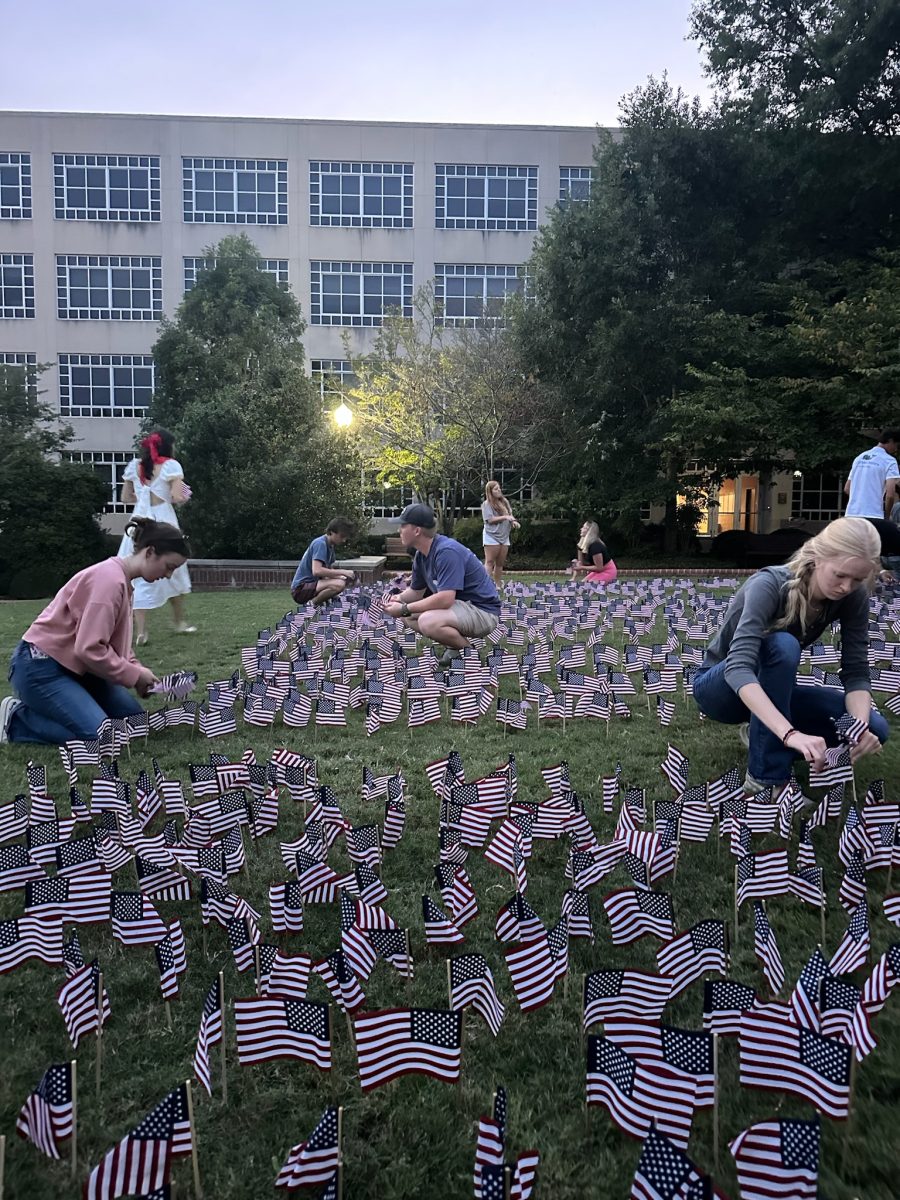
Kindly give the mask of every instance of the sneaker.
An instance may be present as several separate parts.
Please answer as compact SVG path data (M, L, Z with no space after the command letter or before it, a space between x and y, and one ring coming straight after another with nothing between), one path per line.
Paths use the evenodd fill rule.
M459 652L453 648L449 648L438 658L438 666L443 669L446 669L450 667L453 661L459 657Z
M9 740L8 732L11 719L15 711L21 706L21 702L13 696L8 696L0 700L0 744L6 744Z
M743 746L748 750L750 745L749 732L749 722L739 724L738 729L739 738Z

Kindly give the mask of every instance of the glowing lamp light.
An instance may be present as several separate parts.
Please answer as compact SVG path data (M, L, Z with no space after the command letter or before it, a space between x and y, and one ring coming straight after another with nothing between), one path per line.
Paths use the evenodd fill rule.
M348 407L346 403L342 402L334 411L333 415L336 423L341 428L348 428L352 423L354 418L352 410Z

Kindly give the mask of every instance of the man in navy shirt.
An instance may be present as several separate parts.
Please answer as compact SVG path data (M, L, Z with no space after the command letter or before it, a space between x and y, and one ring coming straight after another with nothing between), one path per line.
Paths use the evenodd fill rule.
M405 549L415 549L410 586L398 595L386 594L384 609L388 614L405 620L409 626L449 649L440 660L442 665L448 664L454 650L469 647L471 637L485 637L498 625L500 610L500 603L496 587L476 555L457 541L436 532L436 515L428 505L411 504L401 512L399 535Z
M310 603L319 605L341 593L354 578L354 572L335 568L335 547L345 544L355 529L346 518L338 517L330 521L324 534L311 542L298 565L291 586L292 599L299 605Z

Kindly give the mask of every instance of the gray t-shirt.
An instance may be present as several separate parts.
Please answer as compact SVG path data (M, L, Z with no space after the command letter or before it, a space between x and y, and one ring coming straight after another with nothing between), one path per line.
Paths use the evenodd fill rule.
M786 566L765 567L748 579L733 596L726 611L721 628L707 648L702 665L703 670L726 660L725 680L736 694L744 685L759 682L757 675L761 642L784 613L789 572ZM869 599L867 588L860 586L837 601L826 601L804 635L797 622L786 629L805 647L816 641L833 620L840 620L842 665L840 675L845 691L872 690L867 655Z
M486 518L490 517L504 515L486 501L482 505L482 513L484 524L484 531L500 542L506 542L510 538L512 526L511 519L498 522L488 522Z

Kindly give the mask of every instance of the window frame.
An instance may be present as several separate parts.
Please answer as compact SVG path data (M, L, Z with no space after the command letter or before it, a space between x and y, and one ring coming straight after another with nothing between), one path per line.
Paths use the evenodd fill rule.
M184 223L272 226L288 224L288 160L205 156L184 156L182 160L182 210ZM253 194L257 197L257 206L254 210L240 211L239 200L242 190L239 185L239 175L252 173L257 179ZM233 209L219 211L214 204L219 193L216 176L230 173L233 177ZM259 191L259 177L274 175L274 207L272 212L262 211L257 207L260 195L270 193ZM196 175L198 171L212 172L212 188L198 188ZM197 208L197 193L212 196L213 208Z
M211 262L204 256L183 256L183 273L184 295L190 292L196 284L198 274L203 270L213 268L218 264L215 258ZM278 284L286 290L289 290L289 260L285 258L258 258L257 263L258 269L273 276Z
M15 205L3 205L0 197L0 220L32 220L32 165L30 152L0 151L0 168L18 168L19 180L19 203Z
M109 482L110 498L101 510L105 514L129 514L132 506L121 501L121 493L125 468L135 457L134 452L106 450L94 450L90 451L64 451L64 460L80 465L110 467L110 477Z
M538 207L539 169L536 165L435 163L435 228L495 231L530 232L538 229ZM525 179L523 217L509 217L509 181ZM505 180L507 184L505 197L506 217L490 216L491 205L501 198L497 195L491 195L492 181ZM460 196L450 196L451 190L460 191L458 183L451 189L449 180L462 180L463 215L450 215L451 202L458 202ZM477 204L481 200L482 214L469 215L469 203ZM483 185L480 189L476 186L479 180Z
M57 317L62 320L110 320L130 322L159 321L163 315L162 302L162 256L96 255L57 255ZM114 294L118 289L113 282L113 271L127 269L131 274L128 289L130 296L134 293L133 271L147 269L150 273L149 288L150 308L122 308L113 306ZM72 284L71 269L93 271L107 270L107 307L96 307L90 304L90 293L96 286L88 276L88 307L76 307L71 302Z
M66 153L53 153L54 202L54 215L57 220L141 223L152 223L161 221L160 157L153 155ZM111 171L124 170L130 174L127 189L129 201L135 189L131 181L131 170L147 171L147 207L113 208L110 203L113 191L122 190L112 185ZM88 170L103 171L105 178L103 188L107 202L105 206L93 206L87 203L92 186L88 181ZM84 187L85 205L69 203L69 171L73 169L83 169L85 173Z
M593 168L589 166L561 166L559 168L559 204L564 206L570 203L585 203L589 201L595 180ZM586 197L573 197L571 193L571 183L576 182L586 182L588 185Z
M350 260L310 260L310 325L338 327L376 328L382 325L388 310L394 307L404 318L411 318L413 310L413 262L366 262ZM400 278L401 304L397 306L384 304L384 288L382 284L380 310L377 314L365 312L366 297L375 294L372 288L366 289L365 280L371 281L379 277L383 279ZM344 279L359 278L358 299L358 311L344 310L345 295L352 300L352 289L344 290L343 283L339 291L325 291L326 276ZM325 297L338 295L339 299L339 311L325 311Z
M60 416L83 419L99 418L140 420L144 417L155 386L155 365L152 355L145 354L65 353L59 353L58 358L59 407ZM114 372L129 367L132 372L131 395L135 393L134 370L150 368L150 384L147 404L117 404ZM93 370L107 370L109 403L105 405L91 403L84 405L73 402L75 389L84 385L76 384L73 378L73 370L82 370L87 368L91 371L91 379L88 387L92 394L94 386Z
M14 252L2 252L0 256L0 319L18 320L18 319L35 319L34 254L22 254ZM6 290L6 270L21 269L22 305L7 303ZM19 287L11 283L9 287Z
M358 228L414 228L414 168L413 163L315 159L309 161L309 225L315 227ZM381 214L375 215L365 213L365 180L400 179L399 215L385 215L383 210L385 198L383 183L380 192ZM347 187L346 193L349 202L355 193L358 203L357 211L344 213L344 180L359 182L358 188ZM322 182L325 176L338 176L342 185L337 193L325 193ZM325 196L334 194L339 196L339 211L335 213L324 213Z
M491 299L499 299L488 295L488 280L493 279L516 279L519 283L518 287L505 289L501 305L511 294L524 294L527 289L527 272L524 264L448 263L434 263L434 301L438 313L437 322L447 328L476 327L487 322L502 323L501 314L492 315L489 309ZM448 279L469 279L482 281L481 312L476 314L464 313L460 315L447 313L447 283ZM465 306L468 307L469 296L464 294L462 298Z

